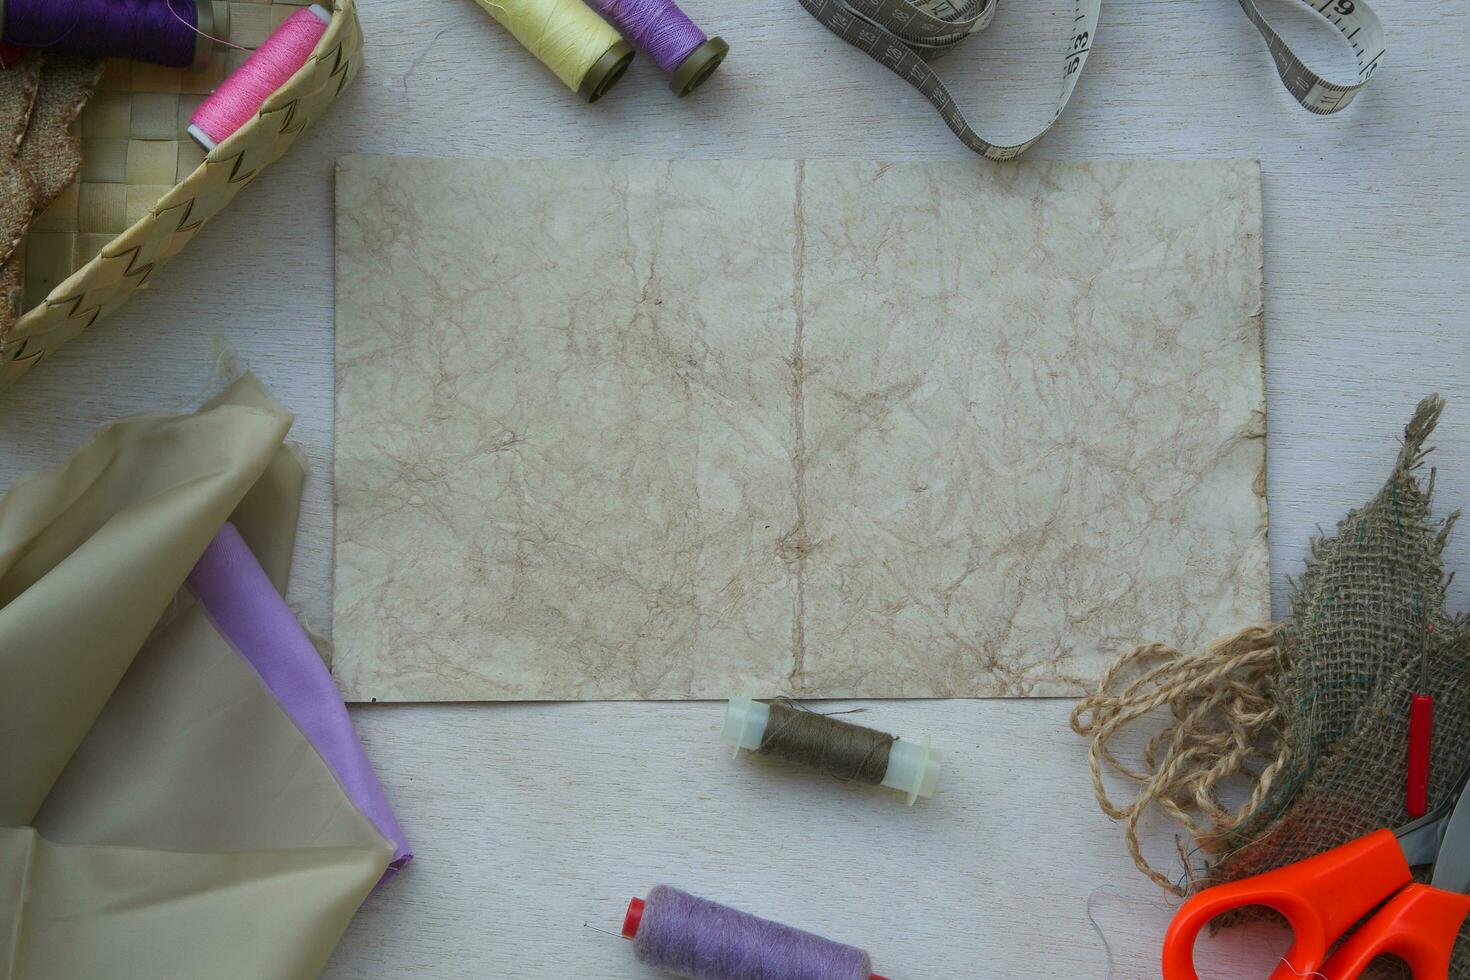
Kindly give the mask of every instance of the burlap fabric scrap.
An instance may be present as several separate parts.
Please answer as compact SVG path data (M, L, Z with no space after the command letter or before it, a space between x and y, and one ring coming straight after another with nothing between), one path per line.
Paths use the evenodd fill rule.
M64 53L30 53L0 72L0 338L6 334L19 315L24 279L22 256L16 251L36 215L45 210L76 178L82 163L80 142L75 133L75 122L96 88L105 64L102 60Z
M37 198L34 184L20 160L21 148L38 90L40 67L39 58L27 57L16 65L0 71L0 336L5 333L18 315L22 282L16 263L10 261L35 215Z
M38 211L46 209L59 194L76 180L82 163L81 144L74 126L95 90L105 67L104 60L62 52L47 52L42 61L37 95L20 149L20 161L35 185Z
M1428 657L1428 692L1436 699L1430 799L1441 800L1470 760L1470 620L1444 610L1447 584L1441 553L1459 512L1436 521L1429 515L1435 472L1420 480L1429 438L1444 406L1436 394L1421 401L1405 431L1403 447L1384 487L1367 504L1348 513L1332 535L1316 540L1304 575L1293 583L1289 618L1279 625L1252 626L1192 656L1156 643L1123 655L1092 694L1080 701L1072 716L1073 729L1088 739L1094 790L1104 811L1124 823L1128 847L1141 871L1178 895L1278 868L1383 827L1396 827L1410 819L1403 810L1409 701L1420 685L1421 659ZM1153 806L1184 826L1191 840L1178 842L1184 869L1175 877L1154 868L1143 856L1137 834L1140 819ZM1114 752L1114 737L1145 738L1141 765L1129 765ZM1105 770L1136 784L1135 799L1120 806L1108 793ZM1469 927L1455 950L1451 977L1470 980ZM1374 966L1378 977L1408 976L1401 963L1385 960ZM1247 799L1235 806L1225 801L1244 787Z

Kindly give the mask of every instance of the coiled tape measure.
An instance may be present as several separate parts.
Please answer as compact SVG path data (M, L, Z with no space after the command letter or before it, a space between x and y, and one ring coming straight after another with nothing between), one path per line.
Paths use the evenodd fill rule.
M971 150L991 160L1014 159L1035 144L1058 121L1071 97L1096 37L1101 0L1075 0L1070 39L1062 56L1063 87L1052 118L1032 137L1017 144L997 144L985 139L969 126L953 97L928 61L989 26L995 15L999 0L970 0L957 5L949 0L799 0L803 7L830 32L863 51L920 91L939 113L951 130ZM1267 21L1254 0L1237 0L1247 16L1264 38L1285 87L1306 110L1322 116L1338 112L1349 104L1382 63L1385 51L1381 23L1363 0L1300 0L1340 32L1355 53L1359 68L1355 83L1331 82L1309 68Z

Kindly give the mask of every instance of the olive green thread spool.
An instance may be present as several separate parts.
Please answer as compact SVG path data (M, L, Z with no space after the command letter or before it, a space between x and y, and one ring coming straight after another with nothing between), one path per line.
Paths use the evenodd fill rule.
M762 702L741 696L729 701L721 738L738 755L741 748L764 755L779 758L844 781L891 788L907 794L909 806L934 794L940 774L941 754L926 737L921 744L803 708L786 698Z

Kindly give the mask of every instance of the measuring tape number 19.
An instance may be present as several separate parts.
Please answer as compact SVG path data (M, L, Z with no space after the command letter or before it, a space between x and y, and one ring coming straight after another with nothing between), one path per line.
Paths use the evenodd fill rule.
M935 108L951 131L972 151L994 161L1016 158L1040 140L1060 118L1073 93L1095 40L1102 0L1075 0L1070 34L1062 58L1063 85L1054 113L1038 133L1020 143L1002 144L986 140L970 127L948 89L928 62L991 24L999 0L914 0L799 0L803 7L828 30L864 52L918 90ZM1381 23L1363 0L1300 0L1339 31L1355 52L1359 70L1355 83L1331 82L1309 68L1271 26L1253 0L1237 0L1266 42L1283 84L1300 105L1318 115L1329 115L1345 108L1381 65L1385 51Z

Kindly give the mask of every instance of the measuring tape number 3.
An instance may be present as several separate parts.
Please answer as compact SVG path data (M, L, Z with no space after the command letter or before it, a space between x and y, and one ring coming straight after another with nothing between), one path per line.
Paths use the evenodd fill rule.
M955 135L972 151L994 161L1016 158L1040 140L1060 118L1073 93L1096 37L1102 0L1075 0L1070 35L1063 56L1063 86L1052 116L1036 134L1018 143L998 143L985 139L968 124L949 90L928 62L991 25L999 0L968 0L956 4L950 0L799 0L803 7L828 30L889 69L925 96ZM1358 68L1357 80L1348 84L1330 81L1308 67L1265 18L1254 0L1238 0L1240 7L1265 40L1284 85L1297 102L1314 114L1328 115L1345 109L1382 63L1385 51L1382 27L1376 15L1364 0L1300 0L1338 30L1355 52Z

